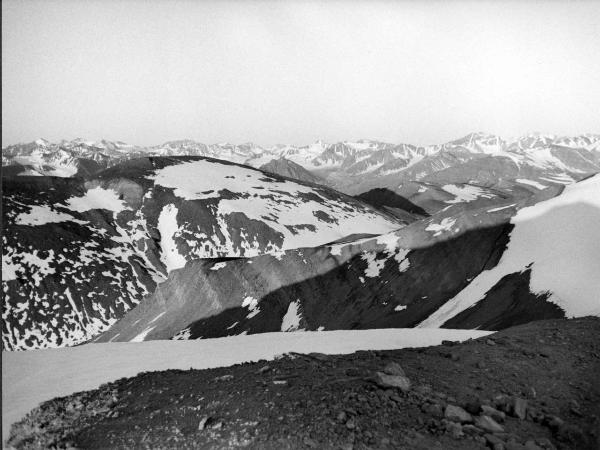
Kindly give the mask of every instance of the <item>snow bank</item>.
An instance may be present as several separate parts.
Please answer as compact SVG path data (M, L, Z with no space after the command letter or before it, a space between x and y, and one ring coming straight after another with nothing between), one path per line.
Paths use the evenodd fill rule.
M104 189L100 187L96 187L87 191L83 197L72 197L66 201L68 209L79 212L84 212L95 209L100 209L109 210L118 213L126 209L128 209L124 201L120 199L117 191Z
M86 344L78 347L2 353L2 415L3 441L7 438L10 425L21 418L29 411L43 401L81 391L97 388L102 384L124 377L131 377L143 371L154 371L172 369L202 369L227 366L243 362L272 359L277 355L289 352L340 354L351 353L358 350L377 350L434 345L440 344L442 340L462 340L488 335L489 331L440 329L434 330L410 329L371 330L271 333L202 340L182 341L152 341L137 343Z
M419 325L419 327L438 327L443 325L446 321L479 302L492 287L506 275L522 271L531 266L530 291L537 294L550 293L549 300L563 309L567 317L578 317L588 315L600 315L600 174L586 180L566 187L561 195L521 210L510 220L516 226L511 233L509 244L497 266L478 275L468 286Z
M476 186L467 184L462 186L456 185L446 185L442 186L443 190L457 197L453 200L446 201L445 203L450 204L460 203L465 202L470 202L475 200L480 197L485 198L491 198L495 195L486 192L483 188Z

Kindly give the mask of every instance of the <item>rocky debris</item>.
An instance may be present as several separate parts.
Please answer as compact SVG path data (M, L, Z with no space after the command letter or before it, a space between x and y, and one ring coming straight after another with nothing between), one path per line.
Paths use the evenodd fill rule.
M523 420L526 418L527 406L527 401L523 399L518 397L514 397L513 400L512 407L512 411L515 417L519 418L519 419Z
M482 415L485 415L490 417L496 421L499 422L504 422L504 421L506 417L505 413L494 408L488 405L482 405L481 407Z
M449 420L454 422L463 423L469 423L473 422L473 417L461 407L453 405L447 405L444 413L444 417Z
M488 432L495 433L499 433L504 432L504 428L490 417L483 415L474 419L474 424L481 429Z
M409 392L411 385L410 380L405 376L403 371L401 367L396 363L392 363L383 370L384 372L376 372L375 379L376 384L384 388L397 388L404 392ZM385 371L393 372L391 375L385 372Z
M270 450L306 448L475 450L486 448L498 450L594 450L598 448L600 405L600 387L597 383L597 370L600 366L600 319L579 319L529 324L493 335L496 345L489 346L484 338L453 346L465 364L457 364L439 353L442 347L388 351L357 352L349 355L292 355L268 362L247 363L220 369L146 373L106 385L95 391L85 392L44 403L11 429L10 444L18 448L74 447L79 448L245 448ZM536 362L514 349L514 343L535 342L541 338L552 363ZM378 373L390 377L406 378L413 385L407 390L373 382ZM486 358L490 371L474 370L475 361ZM285 385L272 384L278 380L291 380ZM561 338L553 339L555 331L560 331ZM582 415L571 413L575 407Z
M233 379L234 377L234 376L230 374L226 374L215 378L214 381L220 382L225 381L229 381Z

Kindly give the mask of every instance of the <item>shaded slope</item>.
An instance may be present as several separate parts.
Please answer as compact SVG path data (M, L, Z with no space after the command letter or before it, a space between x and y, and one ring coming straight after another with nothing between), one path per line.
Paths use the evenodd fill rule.
M294 162L284 158L277 159L273 159L269 162L260 166L260 170L299 180L313 183L326 185L327 183L324 179L310 172L302 166Z
M391 190L384 188L377 188L355 196L358 199L381 210L385 211L408 223L421 219L423 217L428 217L429 213L419 206L415 204Z
M99 338L99 342L139 339L197 338L283 330L284 315L299 316L295 328L311 330L398 327L410 327L420 322L467 285L468 281L485 268L492 268L501 256L511 226L499 226L470 231L450 240L412 250L396 247L398 237L392 235L312 249L292 250L276 257L267 255L247 260L240 259L217 263L196 261L173 273L154 293Z

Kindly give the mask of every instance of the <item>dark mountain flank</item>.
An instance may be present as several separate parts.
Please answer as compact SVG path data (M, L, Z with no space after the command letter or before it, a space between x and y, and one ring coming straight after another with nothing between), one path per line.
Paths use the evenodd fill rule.
M386 188L377 188L355 196L356 198L369 204L374 207L385 211L394 215L400 219L410 222L417 220L423 217L429 217L429 213L419 206L391 190Z
M303 181L319 184L327 185L326 180L310 172L300 165L284 158L277 159L274 159L264 165L260 166L260 170Z

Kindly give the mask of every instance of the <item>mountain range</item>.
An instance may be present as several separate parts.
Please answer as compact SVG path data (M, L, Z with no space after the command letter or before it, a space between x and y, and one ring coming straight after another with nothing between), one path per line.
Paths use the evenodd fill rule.
M494 136L478 133L441 145L422 147L363 141L304 146L206 145L187 140L145 148L114 142L62 141L56 144L40 140L3 149L3 263L3 349L14 350L69 346L91 341L138 341L152 339L192 339L272 331L352 329L428 326L495 330L536 319L600 314L598 276L599 208L600 134L569 138L534 135L508 142Z

